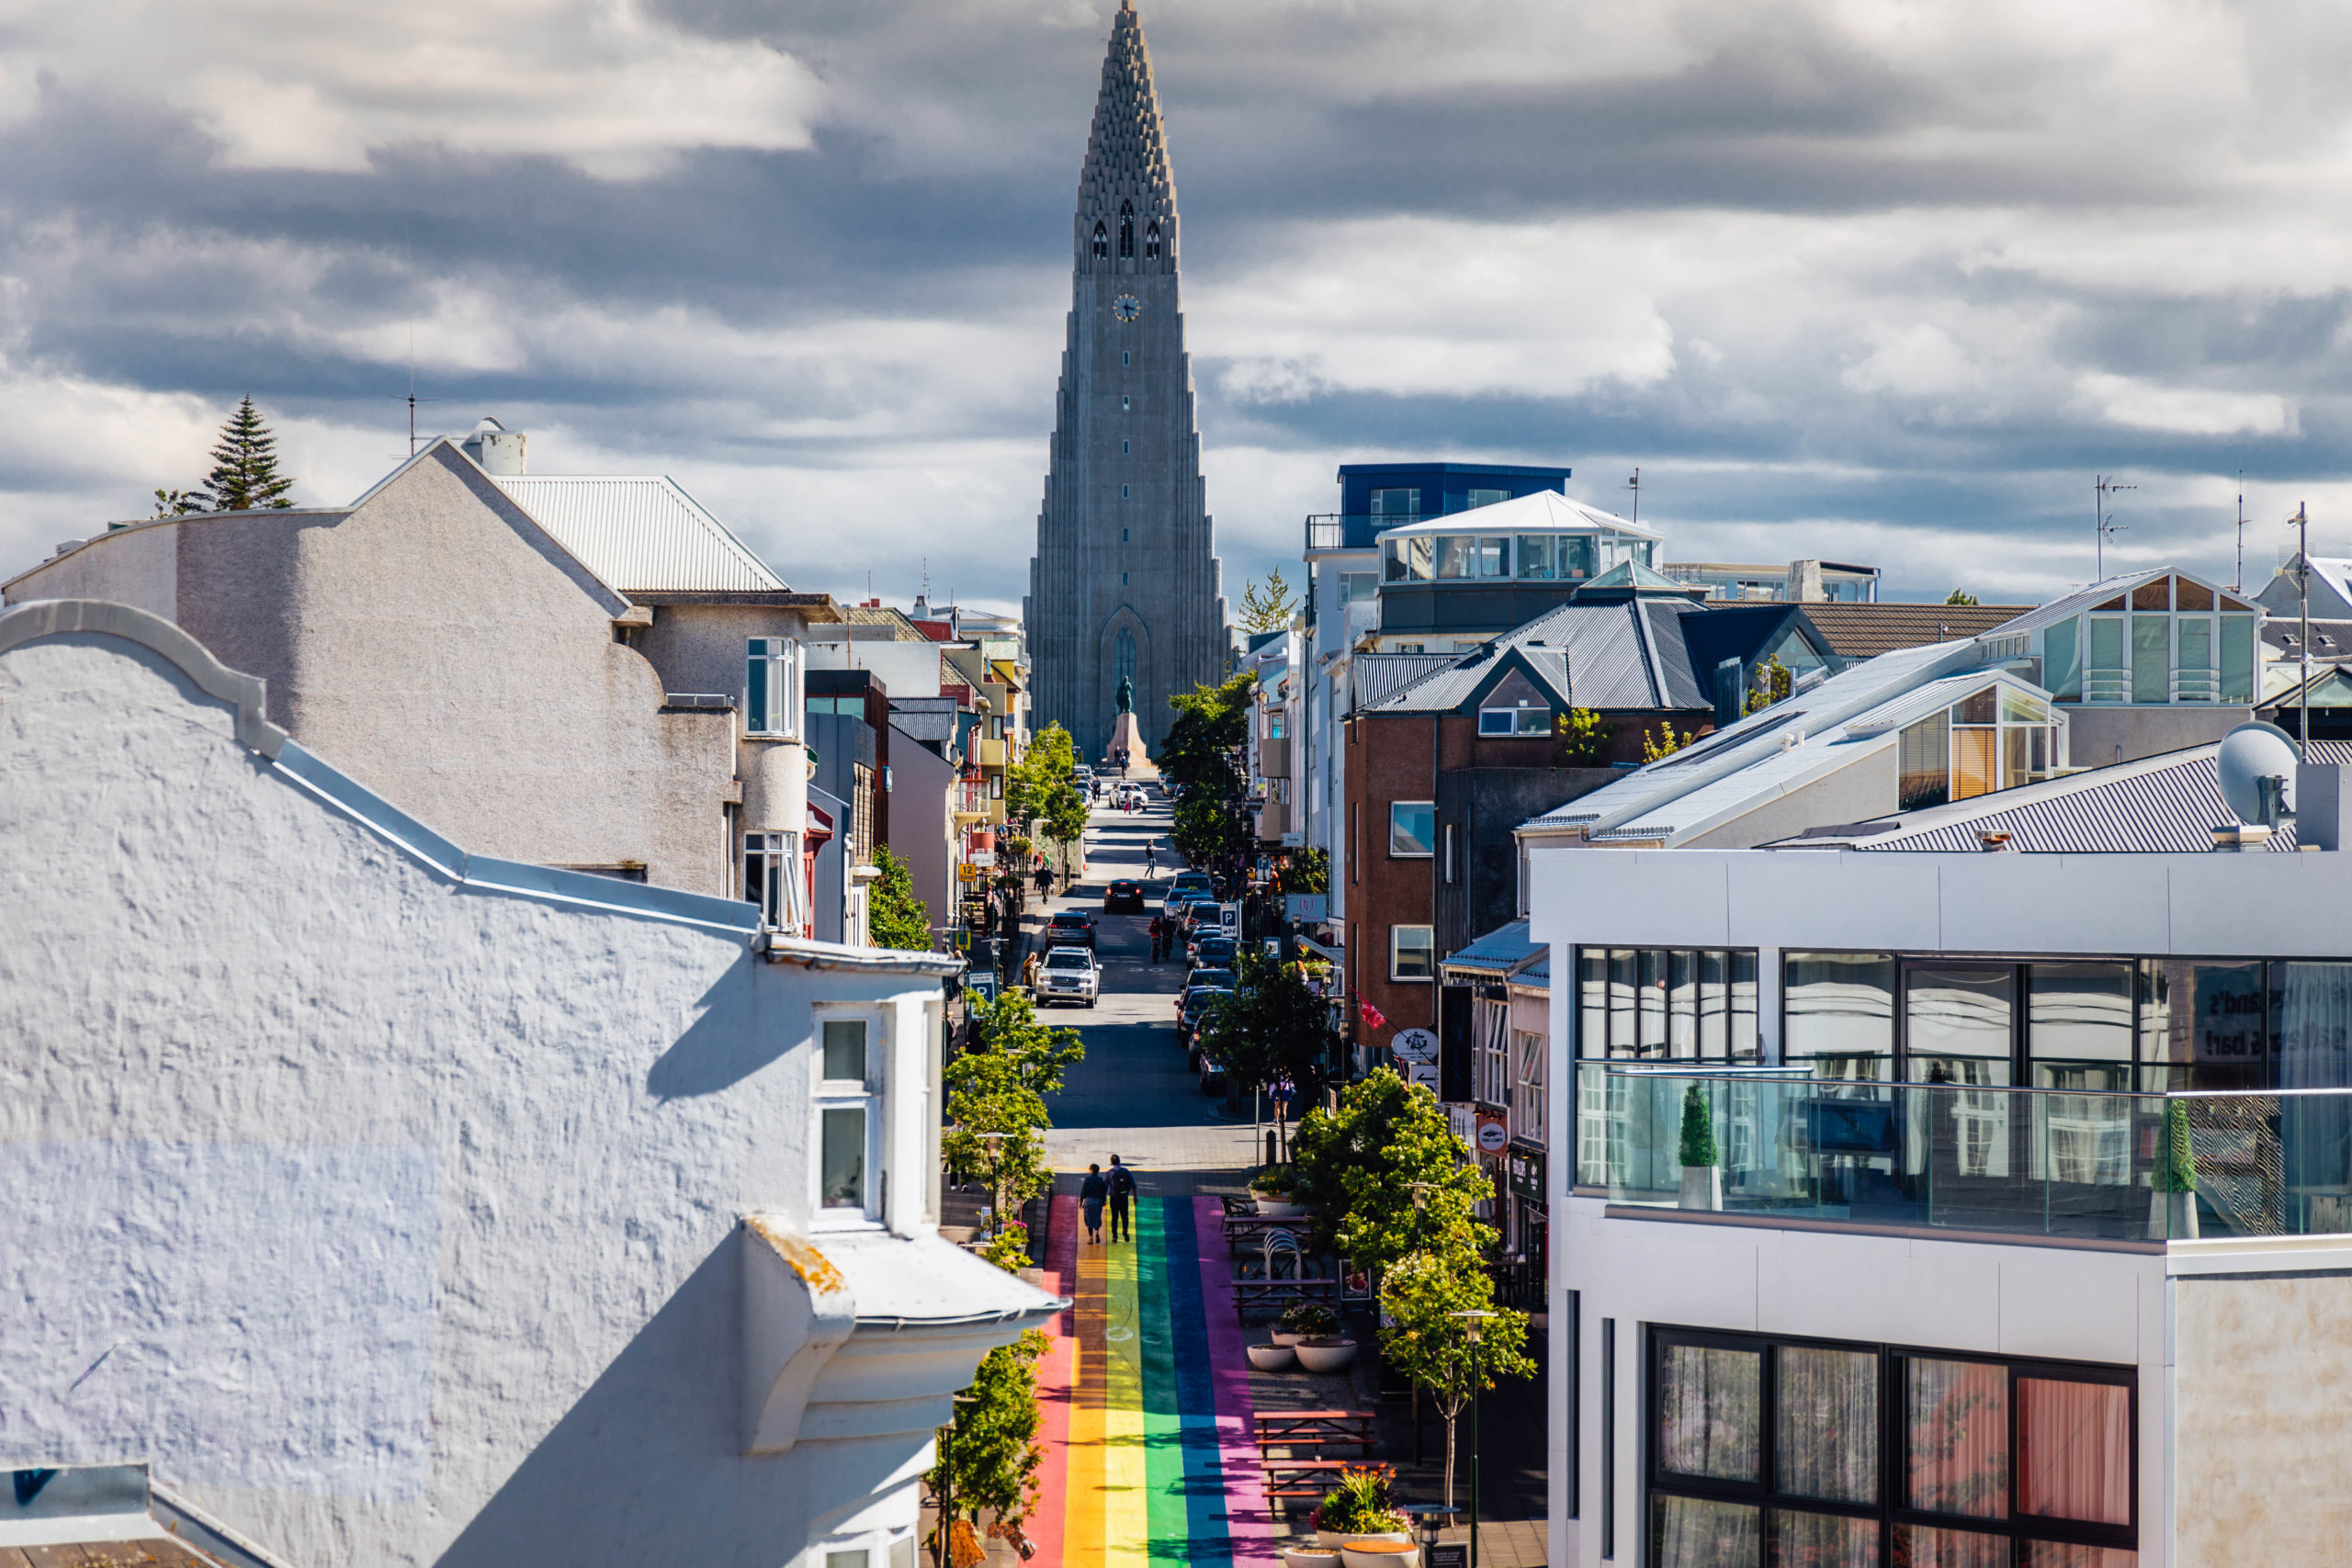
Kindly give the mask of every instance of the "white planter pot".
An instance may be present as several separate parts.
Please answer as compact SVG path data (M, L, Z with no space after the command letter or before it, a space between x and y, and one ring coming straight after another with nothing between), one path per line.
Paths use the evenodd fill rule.
M2151 1191L2149 1235L2152 1239L2184 1240L2199 1238L2199 1224L2195 1192Z
M1262 1217L1276 1218L1297 1218L1304 1213L1300 1205L1288 1200L1260 1195L1254 1192L1251 1196L1258 1214Z
M1251 1366L1257 1370L1269 1372L1290 1371L1295 1366L1296 1358L1294 1347L1278 1344L1265 1344L1247 1346L1247 1354Z
M1342 1542L1346 1538L1345 1532L1324 1529L1319 1529L1316 1532L1317 1547L1332 1553L1335 1557Z
M1715 1167L1686 1168L1680 1170L1679 1207L1684 1210L1718 1211L1722 1205L1720 1168Z
M1335 1544L1331 1550L1303 1548L1285 1548L1282 1553L1283 1561L1292 1568L1342 1568L1342 1559Z
M1301 1368L1314 1373L1336 1373L1346 1370L1355 1359L1358 1348L1354 1340L1342 1337L1301 1340L1294 1348Z
M1270 1342L1275 1346L1294 1347L1306 1337L1302 1334L1278 1329L1270 1334Z

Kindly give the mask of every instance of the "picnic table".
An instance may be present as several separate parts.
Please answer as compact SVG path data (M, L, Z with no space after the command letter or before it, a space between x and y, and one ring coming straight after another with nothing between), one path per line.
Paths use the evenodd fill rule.
M1245 1321L1254 1310L1266 1310L1276 1315L1294 1299L1322 1299L1337 1305L1340 1300L1341 1281L1336 1278L1236 1278L1231 1285L1238 1320Z
M1244 1214L1227 1213L1222 1220L1223 1235L1229 1253L1237 1253L1244 1243L1252 1247L1259 1246L1265 1233L1277 1229L1288 1230L1295 1235L1304 1235L1308 1224L1305 1216L1282 1217L1260 1215L1254 1213Z
M1369 1449L1374 1440L1374 1413L1344 1410L1306 1410L1302 1411L1262 1411L1256 1413L1257 1441L1261 1450L1269 1447L1310 1448L1354 1446Z
M1281 1459L1263 1458L1263 1495L1277 1506L1291 1499L1305 1498L1319 1501L1340 1472L1357 1464L1355 1461Z

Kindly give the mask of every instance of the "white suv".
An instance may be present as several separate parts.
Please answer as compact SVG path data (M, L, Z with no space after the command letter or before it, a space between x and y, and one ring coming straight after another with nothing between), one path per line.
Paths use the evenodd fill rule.
M1091 1009L1095 1006L1099 996L1100 971L1091 950L1079 946L1054 947L1046 953L1038 979L1036 1000L1039 1006L1057 1002L1080 1003Z

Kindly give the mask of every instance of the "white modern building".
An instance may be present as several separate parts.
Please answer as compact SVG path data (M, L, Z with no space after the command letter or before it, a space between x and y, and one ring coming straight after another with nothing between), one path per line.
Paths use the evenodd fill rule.
M1782 1563L2106 1568L2341 1562L2352 1549L2352 917L2338 853L1950 853L1794 849L1533 852L1532 935L1550 949L1552 996L1551 1330L1550 1562L1710 1568ZM2344 844L2343 822L2305 814L2304 843Z
M264 690L160 615L117 604L51 599L0 613L0 1190L9 1198L0 1330L0 1470L143 1463L164 1495L288 1563L746 1562L797 1568L911 1568L921 1472L977 1360L1061 1304L936 1235L943 956L821 945L779 932L753 904L476 854L403 813L275 725Z

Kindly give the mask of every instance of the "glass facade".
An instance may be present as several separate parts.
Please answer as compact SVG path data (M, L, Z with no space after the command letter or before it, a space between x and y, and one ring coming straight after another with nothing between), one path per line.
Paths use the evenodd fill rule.
M2248 704L2255 698L2255 606L2211 585L2178 574L2153 580L2041 629L2041 683L2060 703Z
M1991 685L1902 728L1898 744L1898 810L1917 810L2041 781L2066 763L2066 732L2064 719L2034 695L2009 686Z
M2129 1369L2013 1360L1873 1345L1827 1343L1659 1328L1650 1333L1645 1425L1649 1455L1649 1562L1662 1568L1722 1568L1727 1564L1853 1568L2100 1563L2124 1566L2136 1562L2134 1382Z
M1579 534L1486 535L1422 535L1383 541L1383 576L1387 582L1480 580L1584 581L1630 559L1646 567L1655 565L1656 541L1606 529Z

